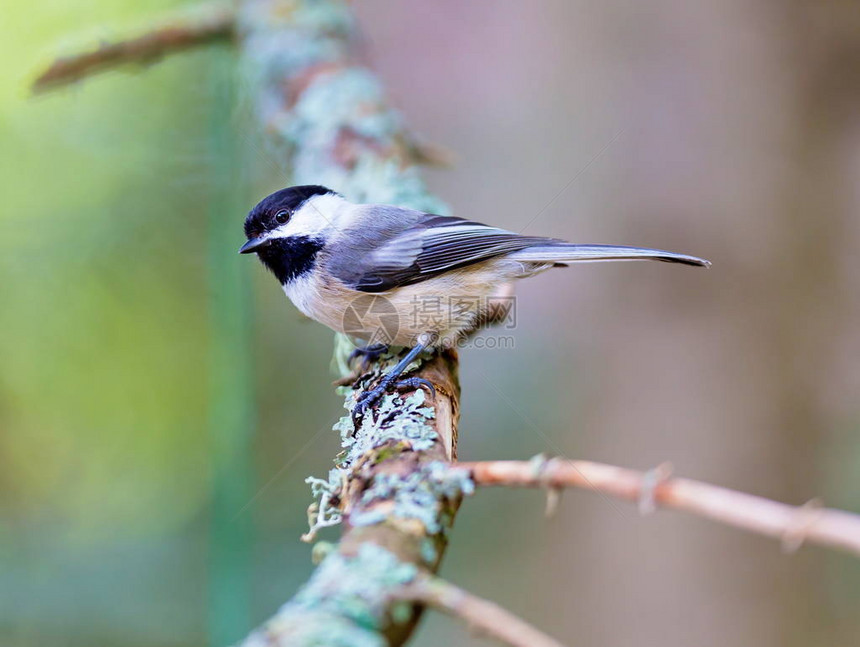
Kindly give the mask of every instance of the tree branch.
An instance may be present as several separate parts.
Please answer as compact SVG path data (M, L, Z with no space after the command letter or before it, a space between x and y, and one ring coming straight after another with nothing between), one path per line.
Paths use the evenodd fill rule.
M417 601L465 621L472 629L513 647L563 647L563 645L510 612L492 602L474 595L440 578L432 577L419 577L404 588L401 597L410 600Z
M842 511L822 508L814 501L802 506L793 506L748 494L688 479L670 478L664 467L647 473L594 462L555 458L541 461L494 461L462 463L456 468L466 471L476 485L491 486L495 485L556 488L574 487L591 490L630 501L638 501L642 510L657 505L680 510L781 540L786 551L793 551L806 542L843 550L860 555L860 516Z
M234 11L219 6L210 10L207 14L189 18L177 19L134 38L101 44L97 49L57 59L34 80L32 90L37 93L43 92L63 86L123 64L151 64L170 54L198 46L229 39L234 36L236 27L236 16Z
M340 522L344 531L336 548L331 546L307 584L264 625L245 640L243 647L319 645L401 645L411 634L420 616L421 605L397 600L395 594L420 573L436 572L447 544L447 534L463 494L472 490L469 480L448 470L456 457L459 390L455 350L424 358L415 374L434 384L437 396L432 400L423 390L385 395L373 412L368 412L356 428L348 414L338 422L343 448L327 478L310 478L316 501L309 511L312 539L317 529ZM292 184L324 184L358 202L392 203L444 214L448 208L428 192L415 165L426 161L427 150L418 148L399 114L390 108L378 79L359 62L353 48L354 23L349 4L341 0L290 1L280 0L247 0L240 5L240 60L252 94L256 116L265 134L264 143L272 157L290 163ZM361 375L348 374L341 381L347 410L351 409L359 392L376 383L397 357L383 357ZM344 358L354 348L341 336L334 355L341 374L351 372Z

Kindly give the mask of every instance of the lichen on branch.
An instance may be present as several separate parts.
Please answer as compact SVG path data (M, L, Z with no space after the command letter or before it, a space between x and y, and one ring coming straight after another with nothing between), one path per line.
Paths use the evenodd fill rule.
M356 29L354 18L347 3L337 0L309 0L298 2L279 0L247 0L239 13L243 75L253 92L256 112L265 133L265 144L280 158L289 159L293 184L321 184L336 189L351 200L397 204L436 213L448 213L447 205L427 191L416 166L429 156L416 142L417 138L406 129L402 115L389 106L381 83L371 71L356 61L352 37Z
M444 469L456 457L456 425L459 412L456 352L424 356L408 370L434 383L435 399L422 390L386 394L356 427L347 414L335 425L343 448L327 478L310 478L314 499L309 512L310 530L306 538L313 538L320 528L341 523L341 541L323 560L308 585L246 644L255 645L348 645L352 647L403 643L417 621L417 606L395 598L403 578L385 579L378 570L400 573L432 573L437 569L447 541L446 535L463 494L471 490L470 479ZM447 207L426 189L416 166L428 158L415 145L416 138L406 130L402 116L389 106L380 81L355 58L353 47L354 20L347 2L336 0L249 0L240 5L239 24L242 75L263 133L263 144L291 170L291 184L324 184L355 201L392 203L438 213L448 213ZM370 364L362 375L354 375L340 391L349 413L359 392L376 382L397 359L389 354ZM341 376L352 371L345 359L352 347L341 336L336 343L335 363Z
M274 644L297 647L325 645L331 647L387 647L382 631L391 622L390 616L399 612L406 617L411 613L407 602L392 603L392 591L399 590L414 579L419 570L414 565L402 562L391 552L375 544L368 542L361 545L352 557L338 552L331 553L319 566L311 578L293 598L280 609L276 615L242 643L244 647L270 647Z

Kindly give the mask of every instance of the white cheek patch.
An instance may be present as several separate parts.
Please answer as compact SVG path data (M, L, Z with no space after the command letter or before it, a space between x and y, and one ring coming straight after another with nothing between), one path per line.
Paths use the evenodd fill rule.
M304 236L309 237L317 237L329 230L341 228L340 222L345 202L341 197L335 195L328 194L314 196L307 201L295 212L290 220L267 234L266 238L280 238Z

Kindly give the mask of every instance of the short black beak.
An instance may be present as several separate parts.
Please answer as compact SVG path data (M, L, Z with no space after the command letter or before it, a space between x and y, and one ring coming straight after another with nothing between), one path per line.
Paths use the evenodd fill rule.
M244 254L253 253L257 251L261 248L269 244L269 240L265 238L261 237L249 239L239 250L239 254Z

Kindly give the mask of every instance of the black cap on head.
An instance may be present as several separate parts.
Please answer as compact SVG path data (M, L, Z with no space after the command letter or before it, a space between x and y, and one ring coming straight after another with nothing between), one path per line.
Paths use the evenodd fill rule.
M262 200L250 211L245 221L244 226L246 237L250 239L257 237L269 230L276 228L279 224L276 219L276 214L283 210L293 213L297 210L310 198L317 195L333 194L338 195L333 191L324 186L316 185L300 185L286 188L273 193Z

